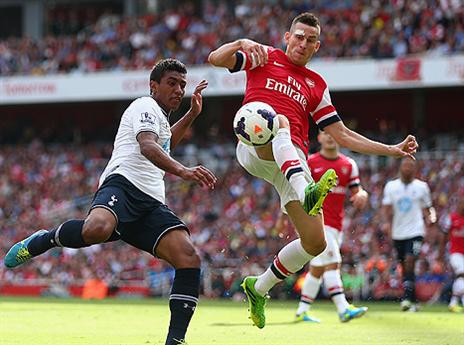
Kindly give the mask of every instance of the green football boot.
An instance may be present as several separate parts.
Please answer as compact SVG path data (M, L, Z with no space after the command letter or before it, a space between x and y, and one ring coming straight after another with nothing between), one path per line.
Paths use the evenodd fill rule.
M311 182L305 189L305 197L303 205L303 210L311 216L315 216L319 214L322 209L322 205L327 195L333 187L337 185L338 178L336 173L334 169L328 169L321 177L317 183Z
M249 305L250 317L252 321L257 327L261 329L265 326L265 317L264 310L268 296L260 296L257 292L254 287L258 277L246 277L243 281L241 285L247 297Z

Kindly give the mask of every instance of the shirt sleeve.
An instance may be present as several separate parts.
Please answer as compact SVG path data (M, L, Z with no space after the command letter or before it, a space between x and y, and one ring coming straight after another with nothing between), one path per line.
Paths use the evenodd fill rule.
M311 114L311 115L318 127L322 130L327 126L331 124L342 120L337 113L336 109L332 104L330 95L328 87L326 87L323 92L320 103L317 107Z
M142 132L152 132L158 136L159 136L161 123L161 116L164 116L159 108L160 107L155 107L152 103L147 100L143 99L138 99L132 104L133 108L131 112L132 116L132 122L133 130L135 137Z
M351 172L348 184L348 187L351 188L356 187L360 185L359 171L358 167L356 163L352 158L348 158L349 163L350 161L351 167Z
M391 184L389 183L387 183L384 189L383 197L382 201L382 205L391 205L393 204L393 200L392 200L390 191L391 187Z
M429 186L425 183L424 184L424 193L422 201L422 206L423 208L427 208L432 207L431 195Z

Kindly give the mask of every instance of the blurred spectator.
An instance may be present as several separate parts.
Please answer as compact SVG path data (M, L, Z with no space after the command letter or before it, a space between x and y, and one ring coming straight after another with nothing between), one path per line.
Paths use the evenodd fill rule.
M202 190L170 175L166 176L170 197L167 201L188 224L203 260L203 290L206 296L240 299L242 295L238 285L242 277L262 271L272 259L272 254L296 236L291 223L278 222L279 206L276 194L269 184L248 176L233 159L234 144L203 146L189 145L178 151L186 154L178 159L190 159L190 164L208 163L220 179L215 192L205 195ZM63 219L84 217L99 175L109 156L111 144L66 145L62 144L44 145L36 140L28 145L0 146L0 232L2 236L0 252L4 254L11 245L37 227L47 228ZM7 270L0 264L0 280L2 284L47 281L63 285L82 284L93 276L115 288L121 284L146 284L154 295L168 294L172 274L166 264L123 243L116 242L79 250L55 249L17 270ZM370 205L360 212L347 207L343 246L345 283L361 298L392 299L401 295L401 273L392 255L391 243L387 240L379 216L382 189L386 181L396 177L398 160L387 161L384 167L376 168L360 159L358 163L365 188L370 194ZM424 159L418 159L418 176L429 183L438 217L448 213L460 190L464 190L464 175L463 154L458 152L434 157L433 153L422 153ZM434 226L428 229L420 257L418 281L423 285L423 298L429 298L450 281L449 267L438 267L437 262L447 262L438 257L439 229ZM296 294L291 279L273 292L275 297L290 298Z
M263 1L204 1L202 11L195 12L191 3L184 2L178 6L136 18L126 18L108 12L89 23L82 22L72 13L67 17L59 11L50 20L49 35L38 41L27 38L10 38L0 42L0 76L80 72L85 73L103 70L122 70L149 69L161 58L174 57L193 65L206 63L209 52L216 46L239 37L247 37L272 46L283 47L283 39L279 33L285 31L288 26L288 18L293 18L298 12L310 10L320 17L323 29L321 35L322 46L315 58L338 58L342 57L357 58L388 58L414 54L437 56L449 55L464 52L464 8L461 1L396 1L392 2L360 0L303 2L294 0L273 2Z

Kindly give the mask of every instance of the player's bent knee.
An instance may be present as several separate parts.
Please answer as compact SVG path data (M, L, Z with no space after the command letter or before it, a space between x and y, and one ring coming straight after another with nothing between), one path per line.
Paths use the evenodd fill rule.
M302 241L302 245L304 249L307 253L311 255L316 256L320 254L326 249L327 245L325 238L324 237L319 240L311 241L312 242L306 241Z
M186 268L199 268L201 265L201 261L200 257L193 246L188 247L190 248L184 248L183 251L179 252L169 260L172 265L177 269Z
M199 268L201 265L201 260L187 232L182 228L172 230L162 237L156 250L156 253L158 257L165 260L177 269L184 268Z
M186 265L189 267L200 267L201 265L201 259L194 247L192 247L192 251L188 253L187 257L185 259Z
M97 217L89 217L84 224L83 230L82 231L82 235L86 243L91 244L101 243L105 241L110 237L114 230L115 224L111 221L103 217L95 216Z

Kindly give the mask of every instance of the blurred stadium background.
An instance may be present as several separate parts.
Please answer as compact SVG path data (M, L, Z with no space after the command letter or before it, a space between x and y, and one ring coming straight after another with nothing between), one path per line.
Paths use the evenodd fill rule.
M231 127L233 114L240 106L244 88L244 74L231 75L206 65L207 54L220 44L242 36L283 48L282 35L295 13L307 10L315 12L322 21L322 46L311 66L326 78L331 89L333 102L348 126L372 138L393 144L410 132L417 136L420 144L418 177L429 183L439 218L452 210L457 196L464 191L464 114L461 102L464 94L464 12L462 0L367 1L363 0L269 1L196 0L192 1L121 0L2 0L0 6L0 249L2 256L12 244L37 228L48 228L66 219L85 217L97 180L111 153L112 143L122 112L132 99L148 93L148 77L151 66L160 58L175 57L189 65L189 94L195 82L205 77L211 83L205 94L204 111L174 156L189 165L201 163L212 169L220 178L218 187L211 193L167 175L168 203L188 224L203 259L203 296L212 298L243 299L239 284L243 276L261 272L279 249L295 235L291 226L279 220L277 196L269 185L246 174L234 160L234 138ZM80 250L56 249L13 272L0 265L0 295L81 296L83 291L123 297L168 295L173 274L171 267L122 243L114 243ZM379 213L382 187L397 174L397 162L390 159L355 155L364 188L370 193L369 207L359 213L348 207L345 226L343 278L348 295L356 300L396 300L401 294L401 273L392 254L393 248L385 236ZM418 296L422 302L448 302L451 277L450 267L438 264L439 227L429 228L418 265ZM298 276L272 290L273 297L284 299L297 298ZM187 97L177 115L183 113L190 105Z

